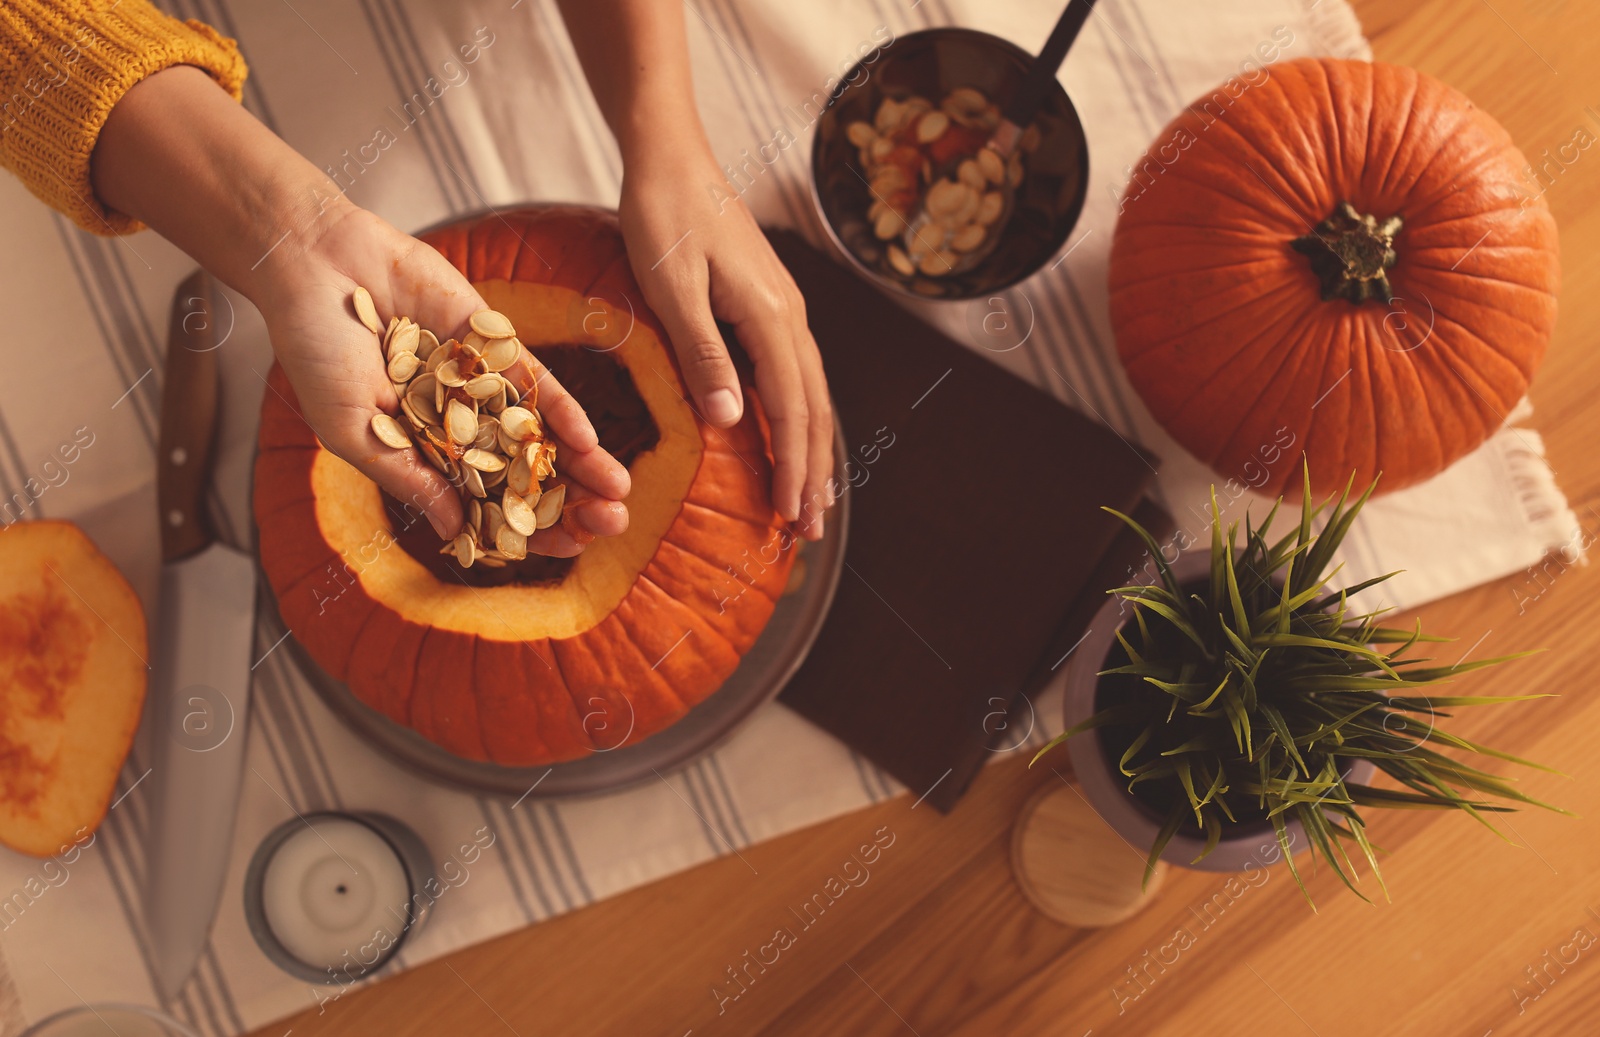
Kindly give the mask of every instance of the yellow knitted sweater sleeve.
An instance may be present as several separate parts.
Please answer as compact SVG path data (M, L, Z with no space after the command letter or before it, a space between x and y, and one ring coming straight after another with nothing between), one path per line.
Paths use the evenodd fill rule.
M180 22L161 13L144 0L5 0L0 5L0 164L17 175L35 195L85 228L99 234L121 234L143 228L137 220L104 207L94 195L89 174L91 156L101 130L115 103L142 78L175 65L194 65L206 71L238 101L247 69L234 41L197 21Z

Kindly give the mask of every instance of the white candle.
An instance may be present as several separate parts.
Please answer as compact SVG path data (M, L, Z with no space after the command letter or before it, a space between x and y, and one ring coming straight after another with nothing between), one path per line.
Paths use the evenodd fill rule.
M341 969L357 958L372 968L382 963L369 958L373 943L390 949L400 937L411 895L404 864L392 846L372 828L352 818L320 818L310 821L283 841L266 865L262 885L262 907L268 926L283 948L295 958L317 969Z

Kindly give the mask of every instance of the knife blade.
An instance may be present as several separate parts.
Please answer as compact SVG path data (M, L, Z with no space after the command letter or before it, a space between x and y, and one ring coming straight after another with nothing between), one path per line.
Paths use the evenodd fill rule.
M157 490L163 557L151 697L150 821L146 849L145 915L157 993L169 1002L181 991L206 945L227 870L245 752L255 601L255 569L249 556L217 541L203 506L210 475L218 397L215 321L218 287L204 272L197 272L179 286L171 310L157 458Z

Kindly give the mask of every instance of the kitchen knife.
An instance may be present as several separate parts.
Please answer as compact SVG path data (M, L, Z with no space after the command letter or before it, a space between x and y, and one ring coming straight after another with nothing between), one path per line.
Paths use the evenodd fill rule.
M163 556L151 690L150 822L147 832L145 911L157 991L168 1002L182 990L206 944L226 873L245 752L256 574L250 557L215 540L203 507L210 474L218 399L216 312L220 289L204 272L197 272L180 285L173 301L166 357L157 462L157 489Z

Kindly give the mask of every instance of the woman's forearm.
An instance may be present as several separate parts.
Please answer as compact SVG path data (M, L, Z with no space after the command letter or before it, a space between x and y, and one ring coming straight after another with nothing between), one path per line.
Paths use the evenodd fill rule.
M89 170L96 195L105 206L137 218L177 245L222 281L258 303L277 271L302 253L327 215L347 206L337 185L232 100L203 70L178 65L145 78L117 102L99 137Z
M683 7L681 0L558 0L563 17L598 104L618 142L626 167L658 155L669 155L686 147L702 151L708 148L694 99Z

